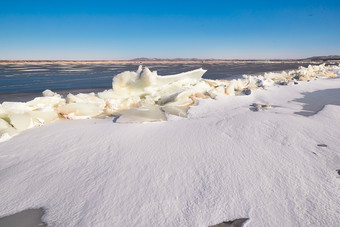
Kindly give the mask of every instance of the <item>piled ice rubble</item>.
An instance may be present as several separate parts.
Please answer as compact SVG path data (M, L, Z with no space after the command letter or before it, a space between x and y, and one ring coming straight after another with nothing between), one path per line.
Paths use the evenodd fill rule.
M295 84L299 81L307 81L327 77L337 77L340 73L340 66L326 66L323 64L316 66L301 67L297 70L279 73L267 73L257 76L250 76L244 75L242 79L226 80L215 80L203 79L202 77L206 70L200 69L169 76L158 76L156 71L151 72L148 68L143 68L140 66L136 72L131 72L127 71L119 74L113 78L112 89L98 93L80 94L74 95L69 93L65 99L60 95L49 90L44 91L42 97L38 97L28 102L3 102L0 106L0 141L4 141L24 130L60 119L84 119L96 117L97 118L109 116L117 117L116 122L140 122L165 121L167 114L186 117L190 106L198 104L200 98L214 98L219 94L224 94L230 96L244 94L249 95L253 89L263 89L269 86L275 85L288 85Z

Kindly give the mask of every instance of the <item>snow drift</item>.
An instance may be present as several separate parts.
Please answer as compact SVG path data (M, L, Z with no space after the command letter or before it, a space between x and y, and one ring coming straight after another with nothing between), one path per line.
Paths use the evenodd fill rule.
M151 71L147 68L140 66L136 72L125 71L113 77L112 89L97 93L82 94L68 94L66 98L49 90L44 91L42 97L38 97L28 102L3 102L0 106L0 142L7 140L24 130L61 119L77 119L100 118L109 116L117 118L116 122L120 123L135 122L150 122L167 120L167 115L176 115L182 117L187 117L190 106L199 104L199 99L214 98L220 93L228 96L241 95L249 95L253 89L264 89L269 86L278 85L290 85L295 84L299 81L307 81L322 78L337 77L340 73L340 66L328 66L323 65L302 67L297 70L278 73L267 73L257 76L244 75L243 78L231 80L210 80L202 78L206 70L200 69L169 76L159 76L156 71Z

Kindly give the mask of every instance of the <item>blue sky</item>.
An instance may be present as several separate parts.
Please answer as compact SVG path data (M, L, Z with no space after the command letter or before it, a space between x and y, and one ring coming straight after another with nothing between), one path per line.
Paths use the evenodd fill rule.
M259 59L280 58L296 58L320 55L340 54L340 1L297 1L246 1L175 1L85 1L13 1L1 0L0 5L0 59L56 59L95 59L99 60L130 59L139 57L162 58L174 58L178 57L189 58Z

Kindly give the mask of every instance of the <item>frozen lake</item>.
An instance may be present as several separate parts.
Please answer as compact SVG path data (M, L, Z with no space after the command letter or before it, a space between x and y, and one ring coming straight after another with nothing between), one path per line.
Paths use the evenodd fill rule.
M133 64L85 63L52 63L48 64L28 63L22 63L16 64L0 64L0 94L17 93L26 93L41 92L46 89L54 90L68 90L91 89L106 89L111 88L112 80L113 76L124 71L135 71L138 67L138 63ZM159 75L169 75L200 68L208 70L202 77L212 79L222 79L242 76L244 74L258 74L271 71L276 71L296 69L300 66L307 66L312 63L290 62L274 62L270 63L258 62L228 62L226 63L156 63L147 63L142 65L149 67L152 70L157 70Z

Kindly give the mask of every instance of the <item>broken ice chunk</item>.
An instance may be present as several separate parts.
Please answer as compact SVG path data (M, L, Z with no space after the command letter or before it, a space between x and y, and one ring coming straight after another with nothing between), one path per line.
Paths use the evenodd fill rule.
M4 120L0 118L0 130L3 130L9 128L10 126L7 121Z
M100 107L100 108L104 108L106 104L104 100L98 97L96 97L94 93L87 94L81 93L80 93L76 95L70 94L67 95L67 102L70 103L81 103L90 104L94 104Z
M31 111L33 108L28 106L26 103L22 102L3 102L2 105L2 111L6 112L7 114L14 113L23 113Z
M65 103L65 99L64 99L59 96L55 96L51 97L38 97L28 102L27 101L27 106L31 107L33 109L37 109L41 108L50 107L52 108L57 106L60 105L64 105Z
M44 95L42 96L47 97L54 97L52 96L62 97L60 95L48 89L47 89L41 93Z
M46 111L42 110L40 111L33 111L28 114L32 117L34 123L38 125L46 124L47 123L51 122L58 119L58 114L53 110L48 110Z
M182 117L187 117L189 108L191 107L187 106L182 106L170 105L167 105L163 106L163 109L167 114L174 115Z
M33 127L34 126L32 118L29 114L26 113L22 114L18 114L14 113L16 114L10 114L9 117L11 125L13 125L18 131L22 131Z
M94 117L100 115L103 111L103 109L99 107L99 106L95 104L77 103L70 103L63 106L60 106L58 109L58 113L62 114L63 115L67 118L72 119L77 119L77 115L79 117ZM67 116L71 113L70 117Z
M165 121L167 120L165 115L162 111L159 106L152 105L148 105L143 107L138 108L123 110L116 113L120 115L120 117L115 121L118 123L135 123L150 122Z

